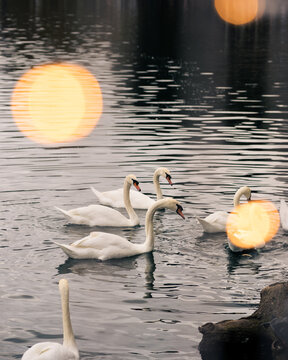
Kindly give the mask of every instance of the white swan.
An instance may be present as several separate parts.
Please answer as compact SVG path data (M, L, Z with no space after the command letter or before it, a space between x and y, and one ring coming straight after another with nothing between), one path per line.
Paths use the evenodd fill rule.
M105 192L101 192L97 191L93 186L91 189L96 196L101 204L110 206L118 208L123 208L125 205L123 201L123 190L122 188ZM155 200L144 194L135 191L131 191L130 196L131 204L134 209L148 209L151 205L155 203ZM171 186L172 184L170 171L167 168L161 167L156 169L153 177L153 181L157 196L157 200L163 199L163 195L160 187L159 178L161 176L165 178Z
M145 225L146 239L144 243L138 244L132 243L125 238L119 236L114 234L101 232L91 232L88 236L77 241L69 245L65 245L55 242L69 257L76 259L94 259L105 260L129 257L153 251L154 245L154 238L153 219L156 209L167 208L177 212L183 219L184 217L182 211L183 209L179 202L171 197L156 201L149 209L146 214Z
M131 174L126 176L124 183L123 192L124 202L129 218L127 218L118 211L109 207L101 205L91 205L70 210L66 211L57 207L56 208L64 214L68 219L70 223L81 225L87 225L91 227L96 226L124 227L133 227L139 224L139 219L132 206L131 205L129 194L131 185L134 185L137 190L140 191L139 183L135 175Z
M205 232L211 233L226 232L226 226L227 220L229 213L228 213L224 211L218 211L209 215L204 219L202 219L198 217L196 217L199 222L202 225L204 233ZM251 200L251 191L249 187L245 186L238 189L234 196L234 207L238 206L240 203L240 198L244 195L247 199L248 201Z
M233 237L235 242L241 244L241 247L236 246L228 236L228 244L230 249L234 252L241 252L245 250L253 250L262 248L266 245L267 239L268 241L274 236L271 235L273 230L271 227L273 221L270 217L267 224L267 213L265 217L262 216L257 203L252 201L249 207L241 208L246 210L242 211L240 210L230 214L229 221L229 227L233 229L233 231L227 230L227 235ZM270 216L273 216L273 212L278 210L270 208ZM277 233L278 227L274 222L274 226L277 228L276 231ZM267 238L268 233L270 233L271 238ZM269 231L266 226L268 224ZM245 218L245 223L242 222ZM241 226L236 226L241 223ZM274 218L275 222L278 221ZM274 216L276 215L274 212Z
M281 225L284 231L288 231L288 208L286 203L282 198L280 202L280 207L279 211L280 217Z
M44 342L38 343L34 345L25 352L22 357L22 360L79 360L79 354L75 340L73 332L72 327L70 316L69 305L69 287L67 279L61 279L59 282L59 287L61 298L62 310L63 332L63 344L56 343L52 342Z

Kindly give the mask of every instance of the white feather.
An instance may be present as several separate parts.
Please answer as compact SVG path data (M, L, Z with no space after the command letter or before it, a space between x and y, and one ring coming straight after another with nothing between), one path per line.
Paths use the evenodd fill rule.
M59 242L54 242L70 257L76 259L90 259L92 258L102 260L129 257L152 251L154 247L154 241L153 218L157 209L166 208L176 211L183 217L182 208L177 200L170 198L164 198L166 199L159 200L149 208L146 214L145 226L146 236L145 242L138 244L132 243L125 238L114 234L102 232L92 232L87 236L69 245L60 244Z
M125 207L123 199L123 188L118 189L104 192L100 192L93 187L91 189L98 199L101 204L112 207L121 208ZM130 191L130 198L133 209L147 209L156 202L155 200L144 194L134 191ZM160 187L159 178L161 176L165 178L171 183L171 177L170 172L167 168L161 167L156 169L154 173L153 181L154 185L156 191L157 199L158 200L163 198L162 192Z

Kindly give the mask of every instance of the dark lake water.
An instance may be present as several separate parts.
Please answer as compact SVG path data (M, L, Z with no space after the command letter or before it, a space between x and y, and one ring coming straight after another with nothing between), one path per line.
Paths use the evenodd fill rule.
M217 210L232 210L234 190L246 184L251 187L254 199L268 199L279 208L280 198L288 199L287 183L288 147L288 91L287 6L284 2L257 22L243 27L235 27L225 24L216 14L211 1L119 1L32 1L0 0L0 132L1 218L0 306L1 312L0 359L19 359L28 347L39 341L62 341L61 307L57 283L63 277L69 279L71 315L81 359L200 359L198 344L202 337L197 328L205 322L239 318L251 314L258 306L260 289L272 283L287 280L287 238L282 229L266 247L247 256L230 253L225 234L204 235L194 216L205 216ZM144 193L154 196L152 178L154 170L163 165L171 171L174 187L162 181L163 193L178 199L184 207L185 221L169 210L155 215L155 252L134 258L104 262L69 260L53 241L68 243L84 237L92 230L88 227L68 226L66 221L53 207L58 206L66 209L98 203L89 186L103 191L121 187L125 176L130 173L136 174ZM104 109L98 125L90 135L78 141L61 146L42 146L31 141L18 131L13 121L10 108L11 94L18 78L32 66L56 61L63 61L83 65L98 79L102 90ZM136 242L145 241L144 210L139 210L141 227L133 229L105 229Z

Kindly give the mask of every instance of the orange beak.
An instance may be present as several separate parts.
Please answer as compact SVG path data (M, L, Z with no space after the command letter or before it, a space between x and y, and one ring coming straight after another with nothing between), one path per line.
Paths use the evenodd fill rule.
M185 218L185 217L183 213L182 212L183 209L180 207L178 207L176 211L184 220Z
M138 183L134 182L133 184L136 189L141 192L141 188L140 188Z
M171 178L172 177L168 174L166 174L166 179L170 185L173 185Z

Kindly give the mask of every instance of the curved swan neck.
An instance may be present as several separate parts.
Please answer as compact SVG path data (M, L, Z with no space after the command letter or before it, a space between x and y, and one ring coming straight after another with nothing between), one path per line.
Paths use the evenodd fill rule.
M163 199L161 200L156 202L152 205L150 207L147 211L145 221L145 225L146 239L144 245L146 249L147 252L153 250L154 246L154 237L155 237L153 225L153 218L155 213L157 209L165 207L165 205L169 199Z
M144 244L147 252L150 251L152 251L154 247L154 238L153 219L154 215L157 209L157 205L156 207L154 203L147 211L145 221L145 227L146 239Z
M63 345L72 349L76 352L78 353L77 345L76 344L72 327L70 315L69 304L69 290L68 286L66 286L60 289L61 295L62 314L63 328Z
M132 220L138 219L138 217L133 208L130 199L130 192L131 184L125 178L123 189L123 199L126 210L131 221Z
M162 189L161 191L159 179L160 175L158 171L156 170L154 173L153 179L154 187L156 192L157 198L157 200L159 200L163 198Z
M239 189L238 189L234 196L234 207L238 207L236 206L240 205L240 200L243 195L244 195L248 198L246 194L247 188L245 189L246 188L241 188Z

